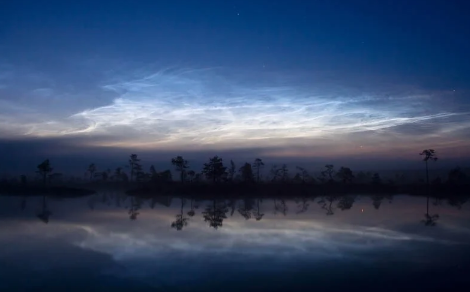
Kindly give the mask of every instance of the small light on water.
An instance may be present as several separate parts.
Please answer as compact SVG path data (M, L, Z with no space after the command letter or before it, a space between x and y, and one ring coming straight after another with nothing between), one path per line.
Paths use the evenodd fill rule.
M361 213L365 212L364 211L363 207L361 210Z

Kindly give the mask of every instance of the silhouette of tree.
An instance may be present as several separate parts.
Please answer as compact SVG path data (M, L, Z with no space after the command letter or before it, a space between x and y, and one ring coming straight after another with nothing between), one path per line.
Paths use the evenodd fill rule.
M203 174L199 173L195 173L193 181L197 183L199 183L203 181Z
M111 176L112 173L110 169L108 168L107 170L100 173L101 180L104 181L108 181L108 180Z
M353 173L351 169L347 167L341 167L336 174L336 175L344 184L351 183L353 182L354 177Z
M48 175L48 179L49 183L55 182L59 182L61 181L63 176L62 173L53 173Z
M397 173L396 175L395 173L395 180L397 184L401 184L402 185L406 183L407 182L407 178L406 178L405 174L401 173Z
M157 181L158 179L158 173L153 165L152 164L149 170L150 178L153 181Z
M171 161L172 165L174 165L176 169L176 171L180 173L180 179L183 184L184 182L184 181L186 170L189 166L188 165L188 161L184 159L183 158L182 156L178 156L174 158L173 157Z
M348 210L352 208L354 201L355 203L356 196L345 195L347 196L342 196L339 200L337 206L340 210L345 211L343 210Z
M172 174L170 170L166 170L162 172L159 175L159 176L161 180L161 181L165 182L169 182L173 181L172 176Z
M437 161L438 159L436 156L435 150L431 149L428 149L424 150L419 154L424 156L423 161L425 161L426 169L426 182L428 186L429 184L429 176L428 165L428 161Z
M52 212L48 209L46 200L46 196L43 196L42 207L40 212L37 216L41 221L47 224L49 222L49 218L51 214L52 216Z
M296 180L303 183L307 183L314 182L314 178L311 176L307 170L301 167L297 166L296 168L298 172L297 173L295 177Z
M223 225L223 220L227 218L226 214L228 211L228 209L225 203L226 202L218 202L214 199L212 203L213 204L208 204L205 209L202 213L203 214L204 222L209 222L209 226L215 228L213 229L217 229Z
M214 156L214 157L210 159L208 163L204 163L204 165L202 173L205 175L208 180L212 180L215 183L220 181L222 177L226 174L226 167L223 166L223 160L217 156Z
M462 171L460 167L457 167L449 171L448 176L448 182L452 184L464 184L467 178L466 173Z
M255 203L254 200L250 199L244 199L242 204L239 205L238 211L242 217L243 217L247 220L249 220L252 216L252 211Z
M260 172L263 167L264 167L264 163L263 163L262 159L258 158L256 158L253 164L253 167L256 172L256 179L258 184L260 181Z
M372 180L372 173L370 172L359 171L356 176L355 182L361 183L365 183L369 184Z
M121 167L117 167L115 170L113 177L112 175L112 180L119 181L125 181L127 176L126 176L124 172L123 172Z
M334 165L330 164L326 164L328 165L325 165L325 170L322 171L321 174L324 180L328 178L328 181L333 181L333 178L335 174Z
M242 181L246 183L249 183L254 181L254 176L252 170L251 164L247 163L246 163L240 168L239 172L240 171Z
M191 170L190 169L187 173L187 177L188 177L190 182L192 183L194 180L196 174L195 171Z
M99 179L103 181L107 181L108 179L108 172L104 171L100 172L95 173L94 177L97 179Z
M86 173L90 174L89 175L89 179L91 182L97 169L95 164L93 163L91 163L88 167Z
M278 181L282 182L286 182L289 180L289 176L288 169L286 164L284 164L280 167L276 166L278 165L273 165L270 171L271 177L271 181L274 182L278 182Z
M188 224L188 218L184 217L184 213L183 209L186 201L184 200L186 199L181 199L181 209L180 214L175 215L176 219L173 223L172 221L171 227L174 228L179 231L183 229L183 227L187 226Z
M270 170L271 181L274 182L279 181L280 179L280 168L277 167L277 165L273 165Z
M129 164L130 172L130 176L129 180L132 181L133 181L134 177L135 177L139 176L142 172L142 167L140 163L141 160L139 159L138 158L136 154L131 154L128 162Z
M421 221L426 226L436 226L437 224L436 220L439 219L439 215L438 214L430 215L429 212L429 196L427 196L427 205L426 214L424 214L425 218L425 219Z
M286 164L283 164L280 169L280 177L282 182L287 182L289 180L289 176L288 169Z
M21 175L20 178L20 182L22 186L27 185L27 179L26 175Z
M374 173L372 179L372 184L375 185L381 185L382 183L382 181L380 177L379 173Z
M285 201L284 200L280 200L278 201L275 199L273 199L274 205L274 214L278 214L276 213L279 212L286 216L288 209L288 207Z
M230 167L228 171L228 179L231 183L234 179L235 174L236 170L236 167L234 162L232 161L234 160L230 160Z
M47 159L37 166L37 169L38 167L37 173L42 176L43 180L43 184L46 185L47 179L47 175L52 172L53 168L51 167L49 159Z

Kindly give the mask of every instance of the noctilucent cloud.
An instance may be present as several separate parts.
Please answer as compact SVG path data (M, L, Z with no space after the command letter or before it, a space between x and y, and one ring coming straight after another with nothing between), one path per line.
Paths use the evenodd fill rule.
M470 61L470 21L465 13L470 7L463 1L329 1L290 1L110 1L66 3L62 1L8 1L0 5L0 133L2 140L28 144L40 140L72 140L75 146L86 148L118 148L124 151L188 151L258 149L260 155L281 157L350 156L377 156L397 151L415 156L423 148L433 148L448 157L470 157Z

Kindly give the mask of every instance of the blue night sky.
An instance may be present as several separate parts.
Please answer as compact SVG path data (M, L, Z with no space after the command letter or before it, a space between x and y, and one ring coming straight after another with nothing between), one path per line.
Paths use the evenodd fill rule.
M470 4L465 1L258 1L181 1L4 1L0 5L0 146L13 157L79 156L96 151L110 158L117 153L146 153L167 158L173 154L226 153L230 158L259 156L279 159L354 158L381 159L385 157L417 160L420 149L435 148L441 156L458 160L470 157Z

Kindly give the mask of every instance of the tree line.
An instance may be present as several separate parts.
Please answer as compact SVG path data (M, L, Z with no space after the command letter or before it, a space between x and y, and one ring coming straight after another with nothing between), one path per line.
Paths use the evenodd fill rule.
M205 163L200 171L191 170L189 161L181 156L172 157L170 161L179 177L174 180L171 170L157 171L152 164L148 171L144 171L141 160L137 154L131 154L126 165L121 167L99 171L95 163L89 164L85 172L85 176L90 181L139 182L169 182L178 181L182 184L206 182L215 184L239 182L244 183L251 183L272 182L313 184L317 183L368 184L376 185L402 183L407 179L401 174L397 174L393 179L383 180L379 173L362 171L355 173L348 167L342 166L338 169L332 164L327 164L319 172L318 176L313 175L303 167L296 167L293 175L286 164L272 166L268 171L268 175L263 179L263 175L265 164L262 159L256 158L252 163L246 162L238 168L232 159L226 166L221 157L217 156L212 157ZM427 149L420 153L425 163L425 181L426 185L442 183L442 179L439 177L431 181L429 177L429 162L434 162L438 160L435 149ZM54 173L50 161L47 159L37 166L37 172L41 177L44 184L61 177L61 173ZM463 184L468 182L467 174L459 167L450 170L447 176L447 182L454 184ZM25 182L26 178L22 176L20 181Z

